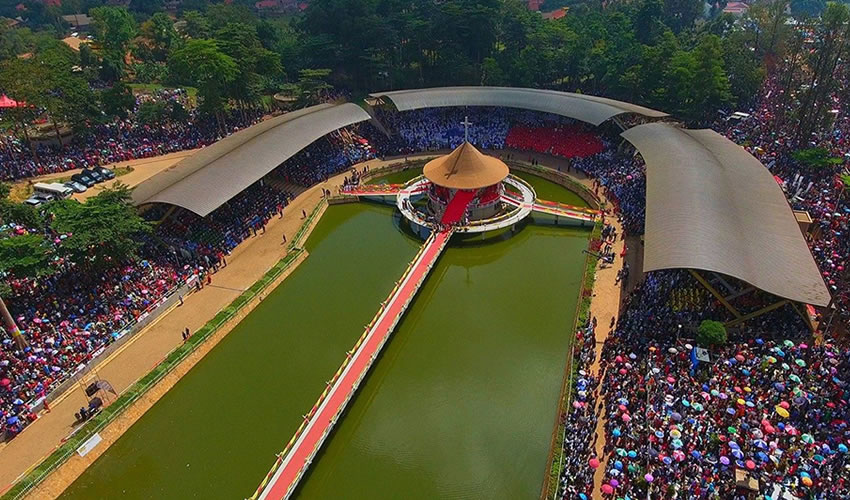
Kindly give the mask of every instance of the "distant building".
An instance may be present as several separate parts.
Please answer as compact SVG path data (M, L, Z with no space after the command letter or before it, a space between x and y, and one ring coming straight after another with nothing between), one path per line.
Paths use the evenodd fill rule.
M76 31L87 31L91 28L92 20L87 14L78 13L76 14L66 15L62 16L63 20L67 23Z
M749 6L743 2L728 2L726 6L722 12L739 16L746 14L749 10Z
M298 0L259 0L254 5L257 10L261 12L272 13L281 13L293 11L300 9L300 6Z
M541 7L544 2L544 0L527 0L527 6L530 11L539 11Z
M563 18L566 16L568 8L564 7L563 8L557 9L553 11L544 13L542 15L544 19L554 20Z

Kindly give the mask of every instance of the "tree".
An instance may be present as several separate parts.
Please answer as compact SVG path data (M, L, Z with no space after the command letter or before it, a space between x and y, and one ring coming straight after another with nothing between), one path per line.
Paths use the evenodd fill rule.
M647 45L653 45L656 41L664 32L666 28L662 20L664 13L664 0L642 0L639 4L634 23L634 28L637 40L641 43Z
M136 119L140 124L155 126L160 125L166 121L168 116L168 109L166 103L162 101L157 101L153 102L145 102L140 105L138 110L136 113Z
M304 106L314 104L321 101L328 90L333 88L326 80L330 74L331 69L304 69L299 72L299 79L297 83L284 86L284 90L298 99L298 106Z
M725 72L720 40L716 35L703 35L695 48L691 51L679 51L672 59L667 80L669 95L679 113L690 120L699 122L706 119L719 109L732 101L729 79Z
M4 61L0 66L0 88L10 97L18 101L19 105L15 107L7 109L4 114L6 117L23 136L25 142L29 145L34 158L39 159L38 153L30 140L28 128L38 115L38 111L31 103L39 101L39 90L35 84L44 81L46 77L46 70L32 59L14 58Z
M182 84L197 87L201 103L201 110L216 115L221 127L221 118L220 113L225 104L225 92L229 84L236 78L238 70L234 61L231 57L221 51L214 40L189 40L184 46L174 51L169 58L168 64L170 73L174 79Z
M90 43L81 43L80 46L79 56L80 60L80 66L83 68L95 68L99 66L99 61L96 55L92 49Z
M703 320L698 327L697 338L697 343L703 346L710 347L720 346L726 343L728 338L726 328L722 322L711 320Z
M100 95L104 112L109 116L124 119L135 106L136 101L130 88L122 82L118 81L110 88L103 90Z
M97 7L90 10L90 15L93 19L93 30L95 38L102 51L103 63L101 75L106 79L110 81L120 78L123 74L125 66L125 59L131 41L136 35L136 24L134 18L125 8L117 7Z
M93 20L93 31L95 38L104 51L119 53L123 56L128 50L130 41L135 37L137 32L135 20L127 9L119 7L98 7L91 9L90 14Z
M694 22L702 15L703 9L703 2L700 0L664 0L664 11L666 15L666 19L665 24L675 32L679 33L693 26Z
M162 13L164 1L162 0L131 0L128 7L130 11L137 12L143 15L149 16L156 15L156 13Z
M215 36L217 47L224 53L231 57L236 65L237 72L227 89L227 95L239 105L239 109L243 110L246 104L253 104L259 101L261 77L273 77L278 75L281 70L280 62L277 55L263 47L258 38L254 26L234 23L230 23L217 31Z
M798 150L792 153L792 158L799 163L807 167L814 168L825 168L840 165L843 163L843 159L836 157L832 157L827 149L818 147Z
M0 273L12 278L35 278L47 275L54 271L51 248L43 236L36 234L26 234L17 236L0 235ZM27 345L27 340L16 324L7 307L4 300L0 296L0 312L5 328L20 349ZM8 294L8 287L4 287L3 294Z
M116 187L107 189L83 203L72 200L63 200L52 203L48 208L54 218L50 225L53 231L71 235L64 240L60 251L78 265L92 269L103 269L136 257L143 240L139 237L152 232L152 226L141 217L130 202L130 195L128 186L119 185Z
M174 23L168 15L163 12L157 12L149 19L141 25L140 30L141 38L140 43L146 47L153 60L159 62L166 62L169 52L176 46L180 39L174 27Z
M185 25L182 30L184 34L190 38L200 39L209 37L211 33L211 30L207 19L198 11L191 10L184 13L183 18Z
M806 91L802 97L799 116L798 140L801 144L824 124L832 95L839 81L834 75L839 62L845 57L850 39L850 8L845 4L829 2L821 18L814 31L814 47L809 53L808 66L811 74Z
M248 25L254 25L258 20L249 7L242 5L235 5L223 3L210 4L206 11L206 18L209 25L214 31L222 28L229 24L234 23Z

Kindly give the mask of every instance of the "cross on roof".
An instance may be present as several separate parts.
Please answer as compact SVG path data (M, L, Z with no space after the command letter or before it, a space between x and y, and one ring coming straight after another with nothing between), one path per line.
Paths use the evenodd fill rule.
M464 125L465 133L465 142L469 142L468 139L468 129L472 124L473 123L468 120L468 116L465 116L464 121L460 123L462 124L460 125Z

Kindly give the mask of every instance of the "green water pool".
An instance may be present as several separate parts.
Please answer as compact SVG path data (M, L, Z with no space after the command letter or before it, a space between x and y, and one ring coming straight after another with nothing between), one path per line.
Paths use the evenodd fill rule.
M588 230L528 225L511 238L485 243L453 242L442 256L345 415L317 457L297 493L297 498L534 498L539 495L573 321ZM400 231L390 209L362 203L330 207L308 241L309 258L107 451L64 493L63 498L245 498L251 494L341 361L421 243Z

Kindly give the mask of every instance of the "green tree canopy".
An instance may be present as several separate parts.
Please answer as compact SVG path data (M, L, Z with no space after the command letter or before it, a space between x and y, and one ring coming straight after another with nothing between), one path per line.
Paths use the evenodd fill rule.
M810 168L824 168L839 165L843 163L843 159L836 157L832 157L827 149L818 147L819 148L810 148L798 150L792 153L792 158L799 163Z
M51 246L41 234L28 234L16 236L0 234L0 273L8 274L16 278L39 277L50 274L56 270L53 266L53 252Z
M697 338L697 343L703 346L711 347L724 345L727 341L727 332L723 323L718 321L710 320L703 320L698 327Z
M60 233L71 234L63 242L60 249L63 254L79 265L95 268L105 268L136 257L143 240L139 236L152 232L152 226L142 219L129 201L129 188L120 185L115 188L105 190L83 203L72 200L63 200L52 203L48 208L53 216L51 228Z

